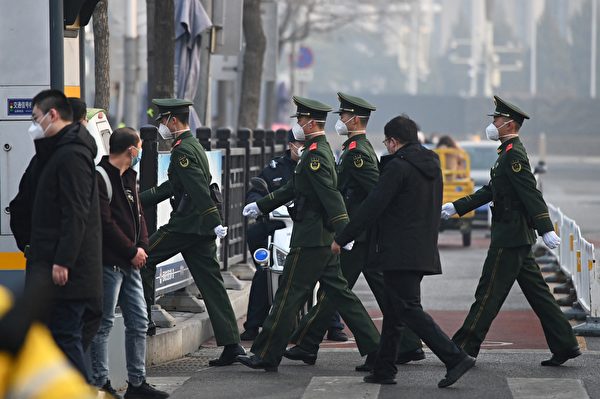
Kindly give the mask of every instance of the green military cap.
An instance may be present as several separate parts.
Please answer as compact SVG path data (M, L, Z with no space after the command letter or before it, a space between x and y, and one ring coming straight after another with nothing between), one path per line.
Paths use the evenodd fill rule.
M291 115L291 117L299 117L303 116L310 117L314 118L316 120L320 120L325 121L328 113L333 109L329 106L316 100L313 100L306 98L298 96L293 96L292 98L297 107L297 110L295 114Z
M513 120L521 125L523 124L524 119L531 119L526 113L516 106L508 102L503 100L499 96L494 95L494 102L496 107L493 113L487 116L501 116L513 119Z
M169 98L164 98L162 99L153 99L152 102L154 104L158 107L159 113L156 119L158 121L164 117L173 114L178 114L189 113L189 108L194 102L185 99Z
M365 100L361 98L353 96L340 92L337 93L340 104L339 111L334 111L334 113L338 113L347 112L352 113L359 116L369 116L371 112L376 110L376 107L371 104Z

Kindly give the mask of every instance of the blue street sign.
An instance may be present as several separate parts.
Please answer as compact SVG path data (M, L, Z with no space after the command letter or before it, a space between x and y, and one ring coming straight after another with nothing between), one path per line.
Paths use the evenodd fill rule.
M308 68L312 66L314 62L314 56L312 50L308 47L300 46L298 51L296 63L296 68L303 69Z

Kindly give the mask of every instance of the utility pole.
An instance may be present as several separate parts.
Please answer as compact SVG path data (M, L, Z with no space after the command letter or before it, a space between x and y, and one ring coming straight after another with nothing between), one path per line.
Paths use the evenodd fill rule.
M590 96L593 100L596 98L596 80L597 58L597 24L598 4L598 0L591 0L592 9L591 32L591 60L590 83Z
M126 24L125 31L125 52L124 56L125 60L125 103L124 120L126 125L136 128L139 126L139 104L138 99L139 97L137 88L138 78L138 55L137 8L137 0L127 0L125 6L126 10L125 15Z
M422 4L414 2L410 7L411 30L409 48L407 91L409 95L416 95L418 92L418 79L419 59L420 61L419 52L420 21L421 5Z
M530 35L531 39L530 50L530 94L533 98L537 93L537 16L536 7L534 1L530 5Z
M50 85L52 89L56 89L62 91L64 90L64 21L63 0L50 0L50 56Z
M482 23L485 19L485 13L483 12L484 4L481 0L471 0L471 7L472 12L471 17L472 21L471 30L471 55L469 76L471 80L469 94L470 97L475 97L479 94L478 83L480 75L480 69L482 58L482 40L484 36L484 32L482 30Z

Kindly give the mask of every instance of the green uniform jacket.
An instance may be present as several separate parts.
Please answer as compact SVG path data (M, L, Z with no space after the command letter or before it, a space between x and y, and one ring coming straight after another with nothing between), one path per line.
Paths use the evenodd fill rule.
M349 220L343 200L337 188L337 178L334 157L324 134L306 141L304 151L294 171L293 177L282 187L258 201L257 204L262 213L267 213L294 199L297 214L294 223L290 247L313 247L330 246L333 240L334 233L340 233Z
M214 228L222 223L218 210L211 197L209 187L212 179L206 154L199 142L192 135L190 131L186 131L179 136L173 144L168 172L168 181L159 186L145 191L139 194L143 207L152 206L172 196L175 198L172 202L173 208L169 221L165 228L173 232L214 236Z
M525 149L519 138L517 137L506 141L498 149L498 158L494 166L491 170L491 179L489 183L474 193L458 200L453 203L459 216L493 200L493 212L491 232L491 247L513 247L533 244L536 239L534 227L540 235L553 230L547 207L541 193L536 187L536 181L531 171L528 157Z
M378 160L377 156L371 144L365 134L360 134L345 141L342 147L342 152L337 166L338 178L338 188L342 195L350 218L352 218L356 211L371 191L376 186L379 177ZM360 235L355 241L360 242L366 241L366 232Z

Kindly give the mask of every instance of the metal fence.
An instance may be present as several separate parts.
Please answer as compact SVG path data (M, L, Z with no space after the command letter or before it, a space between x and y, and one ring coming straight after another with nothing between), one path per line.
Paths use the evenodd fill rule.
M245 204L245 198L250 178L258 175L271 159L284 153L286 148L287 130L274 131L257 129L253 131L246 129L240 129L234 133L229 128L221 128L213 130L209 128L198 128L195 136L207 151L218 149L222 151L222 182L224 225L228 226L228 234L222 241L220 257L222 266L222 270L226 271L230 265L238 263L247 262L246 231L247 220L242 216L242 210ZM157 129L153 126L148 126L140 129L143 142L143 155L140 167L140 191L153 187L157 184L158 163L157 158L158 154ZM156 207L144 210L150 234L156 230ZM160 293L166 293L180 288L181 284L173 284L174 290L168 289Z
M595 259L594 245L586 240L581 234L580 228L574 220L564 215L559 208L549 204L549 212L556 231L562 240L558 248L552 250L561 271L568 279L567 283L572 283L576 300L573 304L573 308L568 312L575 317L582 314L587 322L573 328L578 335L600 335L600 272L596 266Z

